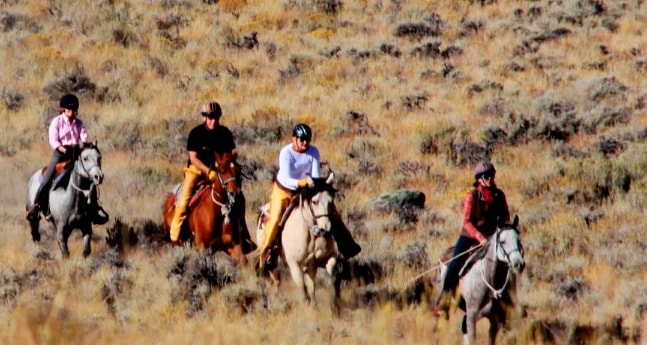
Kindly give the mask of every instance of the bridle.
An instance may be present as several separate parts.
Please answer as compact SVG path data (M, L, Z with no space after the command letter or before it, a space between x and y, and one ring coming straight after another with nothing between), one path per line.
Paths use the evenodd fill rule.
M229 223L230 219L229 215L236 202L236 197L234 192L227 191L227 184L238 179L235 175L226 179L223 179L220 169L216 168L217 180L220 185L225 193L227 194L227 198L223 197L221 193L216 193L213 183L211 186L211 191L210 196L212 201L221 208L221 212L224 218L224 222L225 224Z
M321 228L317 226L317 219L322 218L328 218L330 223L331 212L328 212L320 214L316 214L312 206L312 198L305 200L302 192L299 196L299 201L301 212L302 217L306 223L308 219L304 213L304 200L307 205L312 221L310 226L309 224L309 230L312 236L316 237L321 235L326 236L330 231Z
M514 231L518 233L518 231L513 228L503 230L499 229L498 228L495 234L490 241L495 241L496 251L496 256L495 260L502 263L506 265L506 278L501 288L497 289L488 282L485 271L485 265L481 265L481 276L484 283L493 293L493 298L497 299L502 297L503 293L507 287L510 279L512 269L511 268L511 262L510 255L518 251L523 257L523 249L520 243L512 250L510 252L506 252L505 248L501 244L499 237L505 231ZM504 260L499 260L499 253L503 253ZM488 258L491 262L493 260Z
M90 196L93 189L97 189L97 200L99 196L99 186L100 182L95 181L91 176L92 176L90 172L94 169L99 169L101 172L101 167L98 159L93 161L93 163L87 168L83 162L82 156L83 148L80 154L76 158L74 164L74 168L72 172L73 176L70 180L70 184L74 189L83 194L86 198L89 205L91 202ZM74 176L77 176L81 181L85 180L89 180L91 183L88 189L84 189L76 185L74 181L75 181ZM81 172L78 171L80 166ZM93 150L97 148L92 147Z

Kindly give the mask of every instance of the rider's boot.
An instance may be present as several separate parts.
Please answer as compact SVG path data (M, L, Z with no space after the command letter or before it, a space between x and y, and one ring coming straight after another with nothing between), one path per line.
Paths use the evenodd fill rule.
M449 319L449 312L451 304L453 292L451 291L443 290L436 300L432 313L433 316L436 317L444 316L445 319Z
M40 219L40 207L39 203L35 202L29 209L26 214L26 219L29 221L35 221Z

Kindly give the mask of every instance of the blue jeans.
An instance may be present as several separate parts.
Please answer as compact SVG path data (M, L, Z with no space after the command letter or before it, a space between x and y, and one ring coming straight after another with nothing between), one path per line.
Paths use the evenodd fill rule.
M58 163L68 160L70 158L66 155L57 150L53 150L52 154L51 159L48 165L45 173L43 177L43 183L40 185L35 197L34 202L42 205L47 204L48 199L44 199L42 194L48 192L55 174L55 168Z
M443 287L443 291L454 291L458 284L460 271L469 255L466 254L460 255L467 251L472 247L479 244L479 242L467 236L461 235L456 242L452 260L449 264L448 268L446 272Z

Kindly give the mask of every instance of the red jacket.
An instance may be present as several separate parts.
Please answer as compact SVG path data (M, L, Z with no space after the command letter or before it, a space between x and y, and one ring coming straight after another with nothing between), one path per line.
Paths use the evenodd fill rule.
M508 222L510 219L509 211L505 195L501 190L495 187L491 191L493 198L492 202L488 203L483 196L480 187L476 187L465 196L463 207L463 225L461 234L480 241L489 237L495 232L498 221Z

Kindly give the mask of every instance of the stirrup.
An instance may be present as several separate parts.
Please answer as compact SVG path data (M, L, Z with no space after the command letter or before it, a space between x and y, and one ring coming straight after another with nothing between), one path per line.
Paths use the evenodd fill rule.
M30 221L35 221L40 220L40 206L37 204L33 204L27 212L26 217L27 220Z

